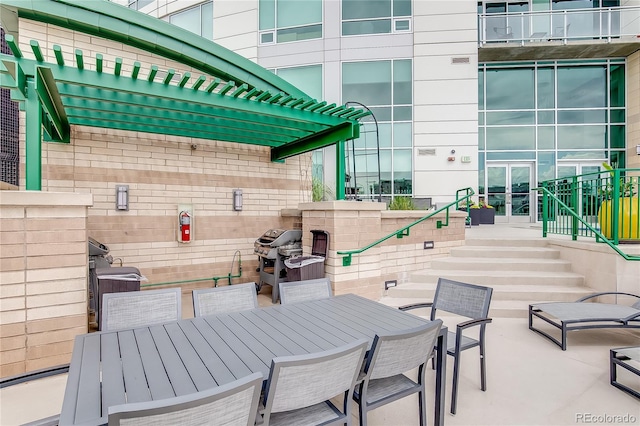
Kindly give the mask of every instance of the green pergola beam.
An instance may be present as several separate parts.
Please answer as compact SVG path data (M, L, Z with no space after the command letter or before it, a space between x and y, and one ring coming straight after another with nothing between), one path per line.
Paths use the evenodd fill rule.
M82 50L78 49L75 50L76 63L76 67L81 70L84 69L84 63L83 54Z
M30 40L30 45L35 57L38 62L42 62L44 61L44 57L40 48L38 41L34 40Z
M226 134L225 140L229 140L229 136L246 134L259 141L264 140L281 144L309 135L311 132L296 132L274 126L268 126L260 124L238 122L234 127L228 120L210 118L203 114L199 115L175 111L165 111L149 108L136 115L122 113L122 108L113 108L115 112L108 112L108 108L104 108L92 110L67 105L67 115L70 122L83 118L94 119L97 123L103 120L108 121L118 121L122 123L131 123L135 125L141 125L147 123L160 127L180 128L189 129L193 128L195 123L199 123L197 127L204 133L215 134ZM150 113L147 111L156 111ZM142 115L144 113L149 115Z
M283 160L292 156L311 151L335 144L338 141L359 138L359 126L354 126L349 123L344 124L309 136L305 138L301 138L296 141L271 150L271 161L278 161Z
M39 98L41 107L51 124L55 134L49 134L52 141L69 142L70 132L70 126L59 94L56 86L54 77L49 68L38 66L36 69L36 81L35 90ZM47 126L46 129L52 129Z
M5 34L5 40L15 58L19 58L23 57L23 55L13 35L9 34Z
M56 61L58 65L64 65L64 59L62 54L62 50L60 46L58 45L54 45L53 48L54 54L56 58Z
M99 73L101 73L103 69L103 56L100 54L96 54L96 71Z
M296 115L289 109L266 104L262 105L262 108L245 109L241 108L252 102L225 96L208 97L209 103L202 100L197 102L177 97L170 97L166 95L162 97L147 95L128 93L126 97L121 92L104 90L91 87L83 87L66 84L59 84L58 88L63 98L72 97L85 100L88 107L90 102L103 101L122 105L121 109L123 113L131 114L133 112L129 105L141 105L159 109L178 110L195 113L204 113L210 116L235 121L240 125L244 122L262 123L267 125L312 132L321 130L332 125L332 123L312 121L310 120L323 117L316 114L305 114L298 111Z
M129 124L125 124L118 121L102 121L100 127L104 127L112 129L141 132L143 133L162 134L184 137L191 137L201 139L210 139L210 136L193 128L191 130L182 128L178 129L166 128L168 127L158 128L157 126L145 125L141 125L133 126ZM97 128L95 121L88 119L76 119L71 123L75 125L96 126ZM255 140L251 138L238 137L227 141L232 142L250 144L255 144ZM274 142L273 146L277 146L279 144Z

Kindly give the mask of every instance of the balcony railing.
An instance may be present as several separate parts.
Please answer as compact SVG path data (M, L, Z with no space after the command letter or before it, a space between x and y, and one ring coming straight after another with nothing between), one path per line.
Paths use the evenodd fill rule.
M524 45L528 43L556 41L565 44L570 41L601 40L605 42L610 42L615 39L626 38L632 38L640 41L640 6L625 7L544 11L490 14L478 14L478 40L481 47L487 44L504 43Z

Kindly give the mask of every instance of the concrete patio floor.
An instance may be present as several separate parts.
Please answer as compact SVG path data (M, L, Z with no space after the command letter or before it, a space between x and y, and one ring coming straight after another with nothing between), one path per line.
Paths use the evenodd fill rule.
M588 423L603 424L640 424L640 401L609 385L609 349L640 344L640 332L627 330L582 330L569 333L567 350L563 351L551 342L528 329L527 319L519 318L496 318L487 328L487 392L480 391L479 362L477 350L463 352L458 400L458 413L454 416L449 413L452 369L451 357L448 357L446 414L445 425L571 425ZM0 426L18 425L60 413L66 382L66 374L0 389ZM407 426L418 425L417 396L412 396L372 411L368 419L370 425ZM481 236L540 236L540 230L529 226L513 227L502 226L482 227L470 229L468 235ZM433 372L429 369L427 389L428 424L433 424ZM620 371L618 380L640 389L640 379ZM271 304L269 289L258 297L261 306ZM184 316L191 314L190 299L184 298Z

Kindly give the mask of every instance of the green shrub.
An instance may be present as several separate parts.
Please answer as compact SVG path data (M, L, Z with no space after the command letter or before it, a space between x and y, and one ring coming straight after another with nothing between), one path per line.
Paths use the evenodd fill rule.
M407 196L394 196L389 206L389 210L416 210L415 205L412 198Z

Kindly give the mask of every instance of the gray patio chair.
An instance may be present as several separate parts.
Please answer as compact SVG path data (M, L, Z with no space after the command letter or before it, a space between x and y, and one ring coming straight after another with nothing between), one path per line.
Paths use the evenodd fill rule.
M556 302L538 303L529 305L529 329L547 338L559 346L562 350L566 350L567 338L567 333L574 330L604 328L640 328L640 296L635 294L620 292L600 292L583 297L574 302ZM602 296L614 296L618 297L625 296L639 300L630 306L621 304L593 302L594 299ZM542 330L535 327L533 323L534 317L542 320L554 327L561 330L561 336L559 340Z
M363 339L331 350L305 355L277 357L273 359L264 397L263 426L276 425L306 425L351 424L351 400L356 380L360 372L368 342ZM345 396L342 412L329 400L340 395Z
M457 324L455 332L449 331L448 336L447 353L453 357L454 361L451 407L450 412L455 415L457 407L457 396L459 376L460 358L462 352L475 347L479 347L480 357L481 390L486 391L485 331L486 325L493 321L488 316L493 288L459 282L443 278L439 278L433 302L408 305L399 308L404 311L431 306L430 319L435 320L439 310L469 319ZM472 327L479 327L477 339L462 332Z
M610 351L610 384L619 389L635 397L640 399L640 388L636 389L630 387L618 381L617 372L617 366L627 370L636 376L636 384L640 384L640 369L637 368L637 365L640 361L640 346L635 346L633 347L628 347L612 349ZM635 362L636 366L632 365L629 361Z
M170 288L168 289L152 290L112 293L103 294L101 330L106 331L137 327L172 321L181 320L181 288Z
M193 290L193 298L194 316L196 317L226 313L258 308L256 285L253 281L248 283Z
M359 407L360 425L366 425L368 412L381 406L418 392L420 426L426 426L425 365L432 356L438 335L442 324L442 320L435 320L428 324L402 332L377 335L374 339L373 345L366 358L363 370L364 375L356 386L353 397ZM415 382L403 374L418 367L418 378Z
M253 426L255 422L263 379L263 375L259 373L254 373L246 377L219 387L211 388L200 392L154 401L124 404L108 407L108 426L131 425L135 426L152 425L157 426L168 425L192 426L201 425L242 425Z
M281 304L287 304L320 299L332 297L333 295L330 282L328 278L320 278L318 279L314 279L299 281L283 282L279 283L279 291Z

